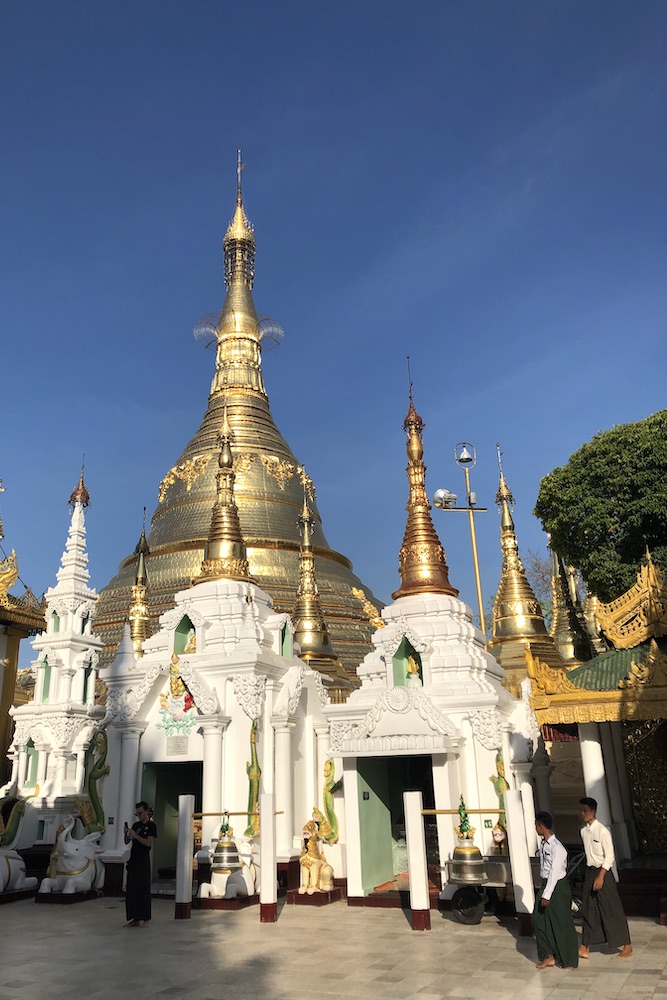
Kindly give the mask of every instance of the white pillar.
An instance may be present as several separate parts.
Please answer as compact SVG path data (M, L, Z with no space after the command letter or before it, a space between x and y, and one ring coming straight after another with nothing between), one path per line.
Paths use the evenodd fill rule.
M525 822L525 814L520 791L511 789L506 791L504 796L508 833L508 841L516 910L519 923L520 935L531 934L531 916L534 908L535 898Z
M204 716L199 719L203 734L202 813L220 813L222 808L222 752L223 732L226 724L218 716ZM222 817L204 815L202 819L202 852L208 852Z
M344 758L343 763L343 783L346 814L345 837L347 852L347 897L364 897L361 851L358 773L356 767L356 759Z
M324 766L329 756L328 752L330 740L328 724L315 724L314 729L316 740L316 758L317 762L316 769L316 797L313 804L321 809L322 805L321 797L324 780Z
M86 751L80 748L76 753L75 788L76 792L79 793L83 791L84 775L85 757Z
M137 774L139 755L139 742L146 724L142 722L138 723L129 722L120 725L121 739L119 775L119 796L118 815L116 827L116 848L123 850L122 830L124 821L132 825L136 800Z
M276 797L276 807L279 813L275 820L278 853L282 860L289 859L293 852L294 847L293 842L294 836L293 817L294 813L293 792L292 737L292 728L289 719L274 720L275 732Z
M17 769L18 775L18 783L19 787L25 786L28 777L27 772L29 761L28 755L24 747L19 749L18 756L18 765Z
M261 793L260 801L260 922L277 922L277 865L276 842L276 800L273 794Z
M452 797L449 772L449 759L447 754L432 754L432 762L435 809L448 809L456 807ZM447 885L447 878L446 861L451 859L456 843L454 831L454 816L440 815L435 817L438 836L439 862L441 869L442 886Z
M41 744L35 747L39 754L38 759L36 785L42 790L46 780L48 760L48 744Z
M533 856L537 852L538 840L535 825L535 807L531 774L532 763L528 762L522 762L513 764L521 797L524 814L524 822L527 846L530 855Z
M424 825L422 813L423 807L423 797L421 792L404 792L403 796L407 847L410 900L412 930L430 930L430 906Z
M595 798L598 804L597 817L601 823L611 829L612 824L612 818L607 786L598 723L582 723L578 725L584 782L586 795Z
M193 869L194 839L194 813L195 799L194 795L180 795L178 799L178 831L175 899L175 919L191 919Z

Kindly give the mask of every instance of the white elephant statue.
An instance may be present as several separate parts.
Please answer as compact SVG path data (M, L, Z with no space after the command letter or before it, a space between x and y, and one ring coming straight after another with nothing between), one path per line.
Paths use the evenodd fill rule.
M34 877L27 877L25 863L17 851L10 849L0 849L0 893L21 891L34 889L38 883L38 879Z
M43 879L38 892L43 893L61 892L67 894L100 890L104 884L105 872L104 866L98 855L103 852L97 843L102 832L91 833L79 840L72 838L71 834L75 821L74 817L70 816L56 842L49 871L49 876Z

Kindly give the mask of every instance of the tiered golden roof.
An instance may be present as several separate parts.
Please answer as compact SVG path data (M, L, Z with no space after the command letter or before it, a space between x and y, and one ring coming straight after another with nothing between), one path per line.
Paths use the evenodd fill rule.
M519 685L526 675L526 650L528 646L538 652L543 661L553 666L562 666L562 661L556 649L553 639L547 632L541 607L527 579L521 559L511 510L514 500L501 468L496 502L500 511L500 544L502 555L501 578L493 606L492 627L492 637L487 644L489 649L506 671L505 684L515 695L519 696Z
M305 487L313 517L312 542L322 606L333 642L346 668L352 671L370 649L371 624L362 602L352 591L361 590L365 600L378 603L355 575L348 559L331 549L323 532L313 484L273 423L261 370L261 330L253 299L255 236L244 210L239 164L235 213L223 241L227 295L217 323L215 369L207 408L200 428L162 480L148 538L151 553L145 558L150 579L148 602L153 624L161 613L173 607L175 593L187 587L199 576L216 496L218 441L226 410L233 437L235 483L234 491L251 577L273 597L276 610L290 612L295 604L299 572L300 535L297 523ZM94 628L108 643L107 659L120 639L129 606L138 556L133 553L121 563L118 574L100 594ZM330 413L330 398L323 393L322 413ZM178 392L176 381L172 382L171 393Z
M450 584L445 553L433 525L430 513L431 507L426 494L425 481L426 466L423 461L423 432L425 424L415 409L411 390L409 408L403 426L407 439L408 466L406 470L409 484L409 494L407 508L408 516L402 545L399 554L400 588L391 595L394 599L414 594L429 593L457 596L459 592Z
M634 647L652 637L658 638L667 635L667 584L659 567L653 563L650 551L646 552L647 564L641 567L634 585L624 594L616 600L606 604L598 603L594 613L601 630L616 649L625 649Z

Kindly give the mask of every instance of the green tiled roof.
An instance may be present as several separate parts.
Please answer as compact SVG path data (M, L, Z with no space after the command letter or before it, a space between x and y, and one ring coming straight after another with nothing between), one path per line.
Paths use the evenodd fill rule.
M594 658L587 663L568 672L566 677L575 685L586 690L610 691L618 689L619 682L627 677L632 663L644 664L650 648L650 640L630 649L622 650L610 650ZM667 638L662 638L656 641L661 651L667 652Z

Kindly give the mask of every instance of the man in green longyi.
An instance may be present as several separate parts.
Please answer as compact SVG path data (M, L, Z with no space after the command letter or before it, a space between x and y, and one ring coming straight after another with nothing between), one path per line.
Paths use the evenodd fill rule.
M535 828L540 840L539 850L542 885L536 892L533 925L538 951L537 969L544 969L553 966L570 969L578 966L578 940L572 913L572 898L567 873L567 851L552 831L554 825L551 813L541 811L536 814Z

